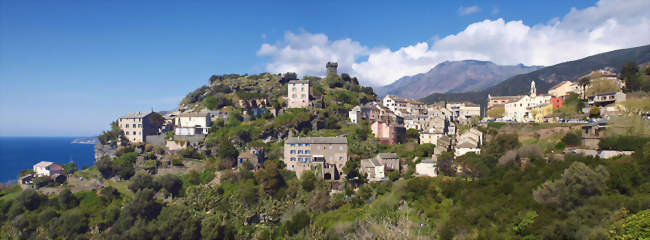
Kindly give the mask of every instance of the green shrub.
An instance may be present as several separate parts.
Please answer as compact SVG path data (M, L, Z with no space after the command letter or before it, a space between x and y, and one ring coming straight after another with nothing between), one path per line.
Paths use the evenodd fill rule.
M562 137L561 141L567 146L576 146L581 144L581 140L580 136L574 133L570 132L569 132Z
M626 136L620 135L618 136L613 136L602 138L599 143L599 147L604 150L609 150L630 151L634 151L642 149L643 146L650 141L650 137L632 136Z

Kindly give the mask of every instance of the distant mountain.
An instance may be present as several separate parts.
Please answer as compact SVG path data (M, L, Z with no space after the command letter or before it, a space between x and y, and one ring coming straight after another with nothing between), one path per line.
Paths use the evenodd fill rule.
M388 85L376 88L376 92L381 96L389 94L407 98L420 98L428 95L432 93L437 93L479 91L499 83L504 80L514 75L526 73L543 68L539 66L509 65L498 65L488 61L465 60L463 61L446 61L437 65L426 73L403 77Z
M98 138L96 137L83 137L79 138L73 139L71 143L74 144L98 144L99 142Z
M617 50L603 53L591 56L581 59L562 63L548 67L543 68L529 73L514 76L498 84L481 91L477 91L460 93L435 93L421 99L423 101L427 103L431 103L439 101L469 101L483 105L486 104L488 93L494 96L515 95L526 94L529 90L531 81L535 80L538 93L545 93L554 85L562 81L576 81L579 77L589 73L594 70L610 67L619 69L628 62L635 62L639 64L650 61L650 45L646 45L639 47Z

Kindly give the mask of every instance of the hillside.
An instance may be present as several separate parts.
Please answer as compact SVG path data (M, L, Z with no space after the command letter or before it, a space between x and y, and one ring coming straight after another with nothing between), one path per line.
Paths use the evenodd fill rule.
M376 92L380 95L390 94L406 98L419 98L424 97L432 93L437 93L479 91L496 84L512 76L519 74L527 73L542 68L538 66L510 65L498 65L488 61L465 60L463 61L446 61L437 65L427 72L411 76L406 76L399 79L391 84L377 88Z
M495 96L512 95L516 95L525 93L529 91L530 82L535 80L538 92L543 93L547 92L550 87L562 81L574 81L579 77L587 74L591 71L607 67L612 67L619 70L625 63L629 62L644 63L650 61L650 45L645 45L640 47L617 50L599 54L573 61L566 62L547 67L529 73L514 76L494 86L488 88L482 91L478 91L458 93L436 93L420 99L427 103L432 103L438 101L469 101L481 104L486 104L488 94Z

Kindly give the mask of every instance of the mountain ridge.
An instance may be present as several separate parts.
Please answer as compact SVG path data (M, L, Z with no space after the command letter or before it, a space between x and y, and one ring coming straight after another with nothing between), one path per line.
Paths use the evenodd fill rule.
M544 93L554 85L563 81L574 81L579 77L589 73L594 70L601 69L607 67L612 67L618 70L628 62L635 62L639 64L650 61L650 44L638 47L614 50L593 55L576 60L564 62L543 68L529 73L512 76L504 81L481 91L471 91L459 93L435 93L419 99L426 103L431 103L439 101L468 101L483 105L486 105L488 93L494 96L501 96L525 94L529 89L530 81L536 81L537 92Z
M542 68L539 66L526 66L522 64L512 65L499 65L489 61L472 60L452 61L445 61L437 65L426 72L409 76L405 76L388 85L376 88L376 92L380 95L385 95L389 94L407 98L420 98L432 93L459 92L481 90L496 84L510 77L518 74L530 72Z

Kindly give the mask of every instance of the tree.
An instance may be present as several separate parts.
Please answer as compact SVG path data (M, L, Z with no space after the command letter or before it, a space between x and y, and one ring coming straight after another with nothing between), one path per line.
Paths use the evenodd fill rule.
M47 233L51 239L77 239L78 236L88 231L88 219L79 209L76 209L63 212L61 216L53 221L49 226Z
M238 151L232 143L231 141L227 140L225 140L218 145L217 152L217 156L222 159L230 163L230 166L234 166L234 163L239 153Z
M19 195L18 195L16 199L18 203L19 204L23 206L28 210L34 210L38 208L43 200L44 200L35 190L31 189L26 189Z
M310 192L315 188L315 184L317 179L313 172L310 170L308 170L303 172L300 180L301 186L305 191Z
M113 168L112 166L112 162L108 156L104 156L94 163L96 167L97 165L98 170L101 174L103 178L107 179L112 177L114 174Z
M634 62L629 62L624 65L620 71L620 75L623 80L624 80L625 84L625 88L626 92L629 92L636 91L640 90L641 82L641 78L639 75L639 66Z
M419 140L420 133L418 133L420 132L416 129L409 128L411 129L407 129L406 134L408 138L410 138L414 139Z
M270 195L280 194L278 190L286 185L286 184L278 168L276 163L273 161L264 161L264 169L258 170L255 174L255 178L259 184L263 186L263 191Z
M160 239L201 239L200 235L201 231L200 229L201 225L200 218L183 205L174 204L164 208L162 210L157 218L156 224L158 229L157 233L160 234Z
M77 171L78 169L78 168L75 162L71 161L68 163L63 165L64 171L67 174L71 174Z
M156 218L160 211L161 207L160 203L156 202L154 198L155 192L151 189L144 189L136 192L132 200L127 203L124 207L123 211L123 215L132 217L133 218L140 217L146 220L150 220ZM119 217L122 218L122 216Z
M58 197L59 205L64 209L70 209L76 207L79 203L79 199L76 198L68 188L64 188L66 189L62 190Z
M293 216L292 216L291 220L286 223L287 230L291 236L297 233L308 225L310 224L310 218L307 211L306 210L302 210L297 213Z
M156 180L156 181L160 187L164 189L168 192L172 194L172 196L177 196L182 188L182 182L178 176L171 174L164 174L166 175L159 176Z
M589 115L590 118L596 118L600 117L600 108L596 106L594 106L590 108Z
M607 186L606 183L610 174L601 165L594 170L581 162L574 162L570 167L565 170L559 179L549 180L545 182L532 192L536 202L556 208L561 208L566 210L570 210L581 205L590 197L599 194L605 190Z
M156 182L154 182L153 178L151 175L144 173L146 174L140 174L140 173L136 175L130 180L128 187L131 191L136 192L143 189L147 188L156 190L159 189Z
M443 152L438 155L437 162L438 168L440 172L447 176L454 176L456 172L456 171L452 166L454 158L454 156L452 152Z
M590 84L591 80L589 77L583 77L578 80L578 85L580 85L582 87L583 99L586 98L586 86L588 86Z
M563 136L561 140L562 142L568 146L575 146L580 145L581 141L581 137L576 134L572 132L569 132Z

